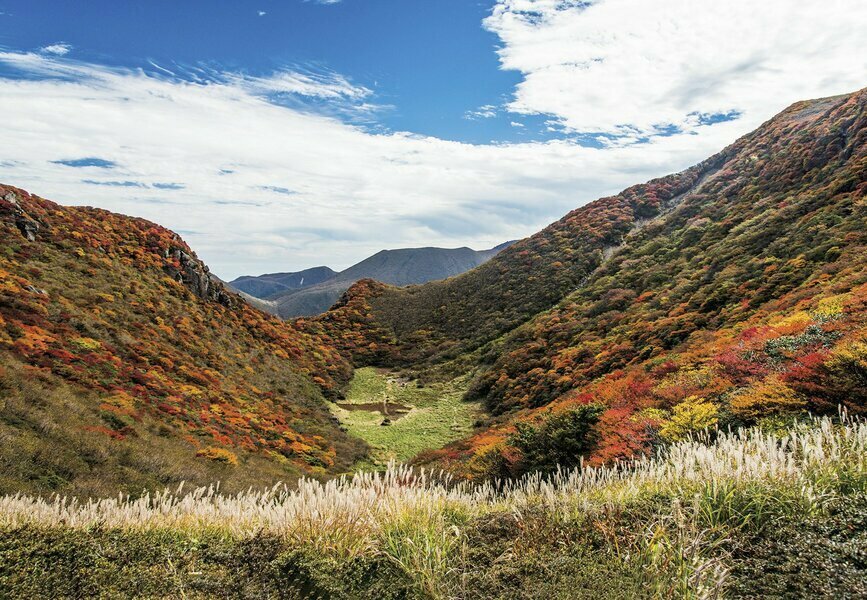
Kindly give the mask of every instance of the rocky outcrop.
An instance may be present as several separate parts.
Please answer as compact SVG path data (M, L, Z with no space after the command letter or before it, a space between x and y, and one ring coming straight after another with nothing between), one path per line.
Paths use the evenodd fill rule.
M242 301L235 295L229 292L221 281L212 275L207 267L193 255L181 240L175 236L174 240L177 245L172 245L164 250L164 257L173 263L165 268L170 276L185 285L198 297L208 301L217 302L229 308ZM6 188L0 188L0 217L15 226L24 238L32 242L37 241L38 236L48 228L48 224L42 219L32 217L33 207L27 192ZM101 252L107 251L101 246L97 249ZM32 293L40 293L43 291L32 289Z
M0 202L0 214L4 214L10 215L15 225L24 237L29 241L35 241L38 233L43 225L40 221L34 219L27 214L21 206L19 199L13 191L8 191L2 198L2 202Z
M238 301L235 295L228 293L222 283L217 278L210 274L208 267L183 249L175 247L166 250L166 258L173 258L180 267L166 267L172 277L186 286L198 297L208 301L217 302L228 307L234 306L234 303Z

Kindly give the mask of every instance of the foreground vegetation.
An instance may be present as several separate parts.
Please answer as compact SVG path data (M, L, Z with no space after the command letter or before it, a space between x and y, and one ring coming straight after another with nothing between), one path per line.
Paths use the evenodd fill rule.
M690 439L670 446L664 455L617 466L560 472L549 478L532 475L511 483L459 483L402 467L319 483L303 479L293 491L284 487L226 497L214 489L86 501L17 495L0 498L0 588L17 597L155 596L196 597L379 598L860 597L867 593L867 423L824 419L794 425L777 434L759 429L719 435L710 443Z

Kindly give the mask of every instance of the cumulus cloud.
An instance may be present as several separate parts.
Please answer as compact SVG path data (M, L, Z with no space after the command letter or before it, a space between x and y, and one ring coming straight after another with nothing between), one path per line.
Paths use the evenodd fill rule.
M571 131L607 133L625 144L674 129L691 133L710 121L737 117L752 127L779 110L781 102L851 91L867 85L867 56L864 33L867 28L867 4L861 0L760 0L587 0L499 0L484 25L502 39L499 54L503 69L519 71L523 76L507 109L519 113L552 115Z
M90 64L43 52L0 52L0 65L23 76L0 78L0 179L67 204L87 204L148 218L180 232L220 276L228 278L247 273L295 270L325 263L339 270L380 249L423 245L487 247L530 234L575 207L638 182L687 167L718 150L795 100L851 91L867 83L867 57L858 43L866 8L857 0L829 0L819 5L778 0L747 4L741 0L715 4L705 0L607 0L590 4L569 0L500 0L484 25L501 37L502 68L519 70L523 76L507 109L516 113L548 115L547 126L573 135L556 141L473 145L402 132L375 133L353 124L377 110L375 93L337 73L290 70L263 77L198 69L182 74L162 68L149 72ZM482 106L473 118L502 113L502 107ZM581 145L596 133L604 136L593 145Z

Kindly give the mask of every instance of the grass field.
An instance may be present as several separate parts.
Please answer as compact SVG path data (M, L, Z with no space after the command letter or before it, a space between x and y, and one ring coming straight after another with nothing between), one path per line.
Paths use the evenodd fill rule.
M425 387L418 387L415 382L400 381L397 376L371 367L356 370L355 375L350 385L344 405L382 405L384 398L389 405L401 405L411 409L405 413L390 412L391 425L382 426L384 416L379 410L353 410L332 404L333 412L347 428L350 434L362 438L374 448L372 455L374 465L383 466L390 460L405 461L424 450L437 448L469 434L474 420L479 413L479 403L468 403L461 400L466 382L460 378L446 383L435 383Z

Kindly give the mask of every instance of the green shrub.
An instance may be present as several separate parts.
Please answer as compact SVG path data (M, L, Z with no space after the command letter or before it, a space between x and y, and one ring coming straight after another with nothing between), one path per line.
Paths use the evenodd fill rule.
M516 423L517 431L510 439L511 444L520 450L522 459L517 467L518 474L537 471L552 472L559 468L570 469L579 466L582 457L594 449L599 440L599 435L594 429L604 408L594 405L583 405L578 408L551 414L541 424L536 426L522 422Z

